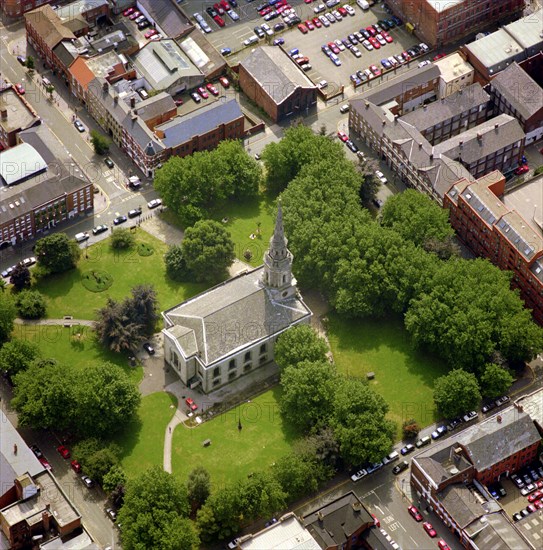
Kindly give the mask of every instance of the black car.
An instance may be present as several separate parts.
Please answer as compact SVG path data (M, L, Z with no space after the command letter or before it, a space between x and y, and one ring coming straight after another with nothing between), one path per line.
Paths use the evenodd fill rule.
M261 28L260 26L256 26L255 28L254 26L254 32L260 39L265 38L265 33Z
M20 64L24 66L26 63L26 58L23 56L19 56L21 55L17 56L17 60Z
M105 164L111 169L114 168L114 164L110 157L105 157L104 160Z
M218 15L214 8L210 7L209 7L205 9L207 10L206 11L212 18Z
M351 140L347 140L345 143L348 148L354 153L357 153L359 149L358 148Z
M396 465L392 470L393 474L396 475L406 470L409 466L408 462L406 461L402 461L402 462Z
M113 220L113 224L115 225L119 225L126 222L127 221L127 217L123 215L117 217Z
M94 227L92 231L93 235L97 235L102 233L108 230L108 226L104 224Z
M447 431L447 427L444 425L442 425L437 427L435 431L431 434L432 439L436 440L440 438L445 435Z
M43 457L43 454L37 445L31 445L30 448L31 450L37 458L39 458Z
M154 355L155 353L155 349L148 343L144 343L143 346L143 348L147 351L149 355Z
M236 0L228 0L228 1L232 8L236 8L238 5Z
M369 39L371 35L370 34L365 28L361 28L359 32L364 38L365 39Z
M131 209L128 213L128 218L134 218L139 216L142 214L142 210L141 205L140 207L133 209Z
M138 24L138 29L141 30L142 30L150 26L150 22L148 20L144 20Z
M283 23L278 23L273 26L275 27L273 27L276 32L281 31L285 29L285 24Z
M491 401L483 406L481 410L484 413L490 412L492 410L496 407L496 405L495 401Z
M117 518L117 513L114 509L110 508L107 508L105 511L109 519L113 522L115 522Z
M454 419L447 425L447 430L450 431L451 431L458 427L463 421L461 417L458 417Z
M412 444L407 444L401 449L400 453L405 456L406 455L415 450L415 446Z
M379 20L377 23L381 29L385 30L386 31L390 29L390 26L387 21L383 20Z

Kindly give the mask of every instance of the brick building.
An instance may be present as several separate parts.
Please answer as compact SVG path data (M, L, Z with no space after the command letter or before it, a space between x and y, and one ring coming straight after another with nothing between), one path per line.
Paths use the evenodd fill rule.
M48 4L52 2L52 0L0 0L0 8L3 12L8 18L16 18L21 17L25 13L45 4Z
M462 179L455 183L444 196L443 205L449 209L450 222L459 238L479 256L485 257L502 269L513 272L512 284L520 290L521 297L532 311L535 319L538 323L543 324L543 239L522 217L518 212L509 208L502 202L505 186L505 179L500 172L493 172L475 182Z
M29 103L25 100L23 96L19 95L11 85L0 90L0 150L15 146L17 143L17 136L21 131L40 124L41 120Z
M474 81L474 68L457 52L456 52L434 62L440 72L439 96L443 98L471 85Z
M484 29L504 22L513 21L521 16L524 5L524 0L389 0L388 3L392 10L406 22L406 28L414 31L419 38L433 47L439 47L451 43L457 42Z
M263 108L273 121L277 122L289 116L301 116L306 114L315 107L317 100L317 88L307 77L294 61L290 58L279 48L267 46L257 48L239 64L239 84L246 95L259 106Z

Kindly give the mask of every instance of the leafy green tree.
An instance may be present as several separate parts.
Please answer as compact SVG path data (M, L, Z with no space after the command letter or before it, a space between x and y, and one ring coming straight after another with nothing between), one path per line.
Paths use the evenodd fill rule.
M489 398L496 398L507 393L513 382L514 378L509 370L497 364L490 363L486 365L484 371L481 376L480 381L482 395Z
M95 437L88 437L77 442L72 448L72 453L75 459L76 459L83 465L91 460L92 456L103 448L106 444L104 441Z
M314 426L325 425L328 421L333 409L334 395L334 390L337 383L337 374L335 366L326 361L315 362L303 361L297 365L288 367L281 372L281 385L283 389L281 396L280 406L282 417L299 430L307 430Z
M60 430L70 429L76 419L76 397L77 377L74 370L51 359L34 361L27 369L18 373L14 378L15 387L14 394L11 404L18 414L19 425L40 429L54 428Z
M474 374L465 371L461 369L454 369L448 374L437 379L434 385L434 402L440 414L447 418L452 418L477 408L481 399L481 395L477 379Z
M17 314L17 310L14 301L10 295L6 293L0 293L0 345L9 340L14 327L14 321Z
M31 277L30 270L26 266L19 262L14 268L11 274L10 278L10 282L13 286L16 291L20 291L24 289L29 288L31 283Z
M332 422L336 437L339 443L342 457L347 464L357 465L367 462L377 462L390 452L395 434L395 428L394 423L386 418L388 406L382 397L372 390L363 381L356 379L343 379L337 387L334 398L334 416Z
M133 232L126 228L120 228L112 231L110 239L110 245L113 249L118 250L124 250L132 248L135 244L136 240L135 235Z
M109 469L109 470L103 477L102 486L107 495L119 490L119 488L123 488L126 484L126 474L120 465L115 465Z
M167 275L173 280L183 282L184 282L190 279L191 275L188 270L183 254L182 247L181 245L171 245L168 249L164 257Z
M48 85L44 87L47 94L49 94L49 99L52 100L54 91L55 91L55 87L51 84Z
M59 273L74 268L81 255L81 251L76 242L72 240L64 233L54 233L37 241L35 251L38 263L50 273Z
M241 523L242 515L240 505L240 492L238 486L231 485L227 485L213 492L204 505L198 510L196 523L203 542L209 542L215 539L223 540L232 537L239 531Z
M144 284L140 284L131 289L131 297L124 301L124 316L130 321L134 323L139 323L142 327L142 334L145 336L151 336L154 332L160 317L158 309L158 300L156 292L152 285Z
M325 340L318 336L318 335L310 325L298 325L280 335L275 346L275 362L283 369L292 366L296 366L303 361L314 362L325 361L328 348Z
M336 438L332 426L326 426L318 431L306 437L295 445L295 450L300 450L299 447L302 447L308 452L315 456L320 464L324 469L325 474L321 479L326 479L333 476L334 472L337 470L341 460L339 444Z
M83 463L85 473L102 486L104 478L113 468L118 467L120 451L120 447L115 444L110 444L100 449L90 456L87 461Z
M202 465L197 466L189 473L187 481L187 487L189 500L193 505L194 508L200 508L205 503L211 492L211 481L210 474Z
M252 476L238 485L239 497L239 511L242 517L246 520L255 520L262 517L272 515L283 509L286 503L286 496L277 479L268 472L255 472Z
M428 196L414 189L408 189L404 192L390 197L382 209L381 222L382 226L392 228L406 240L411 242L418 246L424 246L429 240L434 239L440 242L445 242L453 238L454 232L448 221L448 210L442 208Z
M110 140L105 136L99 132L95 130L91 130L90 134L91 140L95 153L99 155L103 155L109 151L110 144Z
M5 279L4 278L0 278L0 292L2 292L3 293L7 287L7 283Z
M361 166L362 174L362 180L359 191L359 195L361 203L365 208L370 208L372 202L377 196L380 186L380 182L373 174L364 172L366 171L365 163Z
M27 68L29 71L30 72L34 71L35 67L35 61L33 57L29 55L26 59L26 63L25 64Z
M234 260L234 245L229 234L220 223L210 220L202 220L186 230L182 246L182 252L188 268L196 280L202 282L217 282L227 277L227 270Z
M38 319L45 316L47 307L45 298L39 291L26 289L28 290L22 290L16 297L16 304L20 317L27 319Z
M189 506L187 490L185 485L156 465L136 479L132 479L127 483L124 504L118 515L118 522L123 525L122 534L122 546L127 550L144 550L150 548L160 548L166 550L177 550L182 547L191 550L197 550L200 541L192 523L186 519L189 512Z
M0 349L0 371L7 372L11 377L20 372L25 370L30 366L32 362L40 357L40 351L38 346L35 342L28 340L15 338L10 341L5 343Z

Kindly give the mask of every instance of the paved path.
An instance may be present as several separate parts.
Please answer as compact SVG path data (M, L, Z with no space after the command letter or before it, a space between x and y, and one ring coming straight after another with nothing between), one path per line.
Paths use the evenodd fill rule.
M15 320L15 324L26 325L66 325L75 326L80 325L92 327L94 325L94 321L90 320L74 319L73 318L67 319L41 319L35 320L16 318Z

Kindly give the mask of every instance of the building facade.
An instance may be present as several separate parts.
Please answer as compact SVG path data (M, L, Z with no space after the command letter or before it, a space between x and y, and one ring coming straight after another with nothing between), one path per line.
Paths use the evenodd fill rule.
M0 0L0 8L7 18L19 18L25 13L45 4L48 4L52 2L52 0Z

